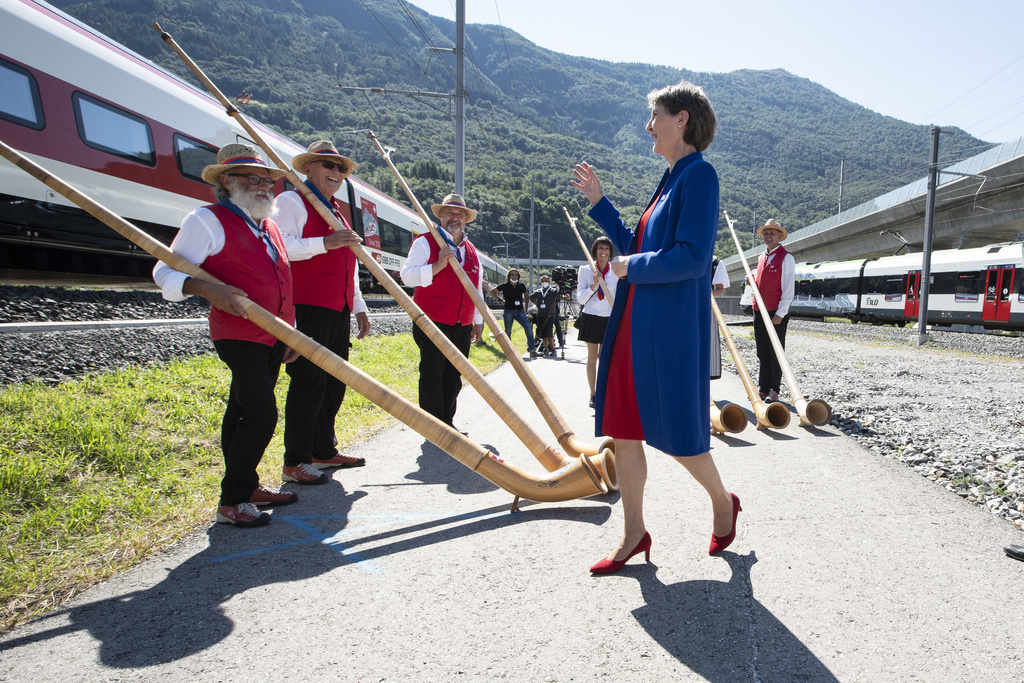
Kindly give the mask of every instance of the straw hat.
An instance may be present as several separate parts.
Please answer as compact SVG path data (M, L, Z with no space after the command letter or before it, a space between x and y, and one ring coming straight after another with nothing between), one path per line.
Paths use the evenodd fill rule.
M757 229L757 234L763 238L763 231L767 228L773 228L781 232L781 238L777 241L782 242L788 237L788 232L774 219L769 219L765 224Z
M229 169L265 169L275 181L286 175L285 171L270 167L265 163L255 147L237 143L232 143L222 147L218 152L216 159L217 163L206 166L202 171L201 176L205 182L214 186L219 185L219 176Z
M305 165L310 162L324 160L333 162L342 167L342 172L345 178L354 171L358 164L350 159L339 154L333 143L327 140L319 140L309 145L306 153L297 154L292 160L292 168L300 173L306 174Z
M453 207L463 209L466 213L466 223L472 222L476 218L478 211L468 208L464 199L461 195L452 193L446 196L443 200L441 204L432 204L432 211L435 216L440 219L440 212L443 207Z

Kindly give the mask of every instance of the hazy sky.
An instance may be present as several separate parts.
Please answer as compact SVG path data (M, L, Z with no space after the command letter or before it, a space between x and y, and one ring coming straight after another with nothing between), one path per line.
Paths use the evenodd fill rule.
M501 24L543 47L563 53L621 62L642 62L708 72L780 68L823 85L843 97L877 112L916 124L956 125L984 141L1003 142L1024 136L1024 0L978 0L968 3L945 0L862 0L858 2L718 0L699 2L652 0L566 2L562 0L466 0L467 24ZM406 0L432 14L454 20L454 0Z

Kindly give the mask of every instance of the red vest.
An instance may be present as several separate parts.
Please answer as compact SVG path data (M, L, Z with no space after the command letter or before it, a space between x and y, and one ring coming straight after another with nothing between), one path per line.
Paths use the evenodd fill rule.
M224 205L215 204L205 207L214 213L223 228L226 243L221 251L208 257L201 265L204 270L221 281L244 291L251 300L290 325L295 324L295 312L292 297L292 278L283 241L277 225L269 218L263 223L279 255L276 264L268 255L265 242L254 235L248 224ZM230 339L255 342L271 346L277 341L275 337L245 318L229 314L211 306L209 317L211 340Z
M357 260L354 252L346 247L331 250L308 259L290 262L294 281L294 303L318 306L340 311L347 307L352 310L354 302L354 272ZM329 224L314 208L302 193L298 193L307 211L307 220L303 229L302 238L326 237L333 232ZM331 196L330 201L337 216L345 227L349 227L340 213L340 204Z
M424 287L417 287L414 292L414 301L426 314L428 318L436 323L450 325L471 325L476 310L472 299L451 267L446 267L435 275L431 285ZM462 265L471 282L478 283L480 279L480 264L475 248L468 239L464 239L465 253ZM440 249L432 234L426 233L416 239L427 239L431 252L426 263L431 264L437 262Z
M782 284L781 277L783 260L789 253L781 244L772 255L771 263L767 263L767 253L764 253L759 257L755 282L768 311L774 311L778 309L782 294ZM759 310L755 299L753 306L755 310Z

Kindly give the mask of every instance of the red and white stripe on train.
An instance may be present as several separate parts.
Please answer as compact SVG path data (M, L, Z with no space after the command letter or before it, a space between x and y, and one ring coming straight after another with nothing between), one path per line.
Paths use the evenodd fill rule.
M217 102L188 83L55 8L32 0L0 0L0 138L61 178L169 245L184 214L213 200L211 189L200 177L201 168L215 161L216 149L231 142L249 142ZM8 162L0 160L0 267L146 276L153 260L119 235ZM337 195L348 222L363 236L365 247L385 269L398 276L413 238L426 229L417 213L352 175ZM306 150L303 146L263 126L255 125L285 160ZM506 269L482 255L489 283L503 282ZM279 193L292 187L283 179L274 190ZM364 287L372 287L372 278L365 272Z
M795 273L795 296L790 310L794 317L820 319L827 317L845 317L857 322L888 323L903 325L917 321L920 313L920 295L923 261L921 252L876 259L796 264ZM928 319L929 324L946 326L957 325L981 326L987 329L1024 330L1024 243L1014 242L967 249L935 251L931 254ZM741 298L741 307L751 306L752 295L748 287Z

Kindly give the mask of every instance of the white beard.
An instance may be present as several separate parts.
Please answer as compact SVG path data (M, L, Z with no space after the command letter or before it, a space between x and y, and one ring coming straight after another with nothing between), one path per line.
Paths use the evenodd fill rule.
M278 211L273 195L268 191L261 189L253 190L243 189L236 185L229 190L230 197L232 202L249 213L254 220L259 223L268 218L272 218L277 215Z

